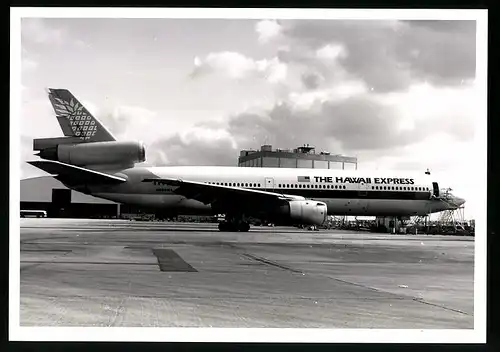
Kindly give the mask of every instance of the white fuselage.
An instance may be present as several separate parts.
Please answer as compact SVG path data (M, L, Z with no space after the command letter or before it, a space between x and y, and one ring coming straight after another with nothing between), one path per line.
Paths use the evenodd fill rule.
M141 182L145 178L173 178L231 187L238 187L268 191L282 194L303 196L308 199L326 202L329 215L401 216L423 215L454 208L449 202L432 196L440 188L431 175L406 175L396 172L314 169L259 168L241 167L188 166L184 167L138 167L125 170L116 174L126 176L129 181L119 186L90 189L92 195L122 203L158 208L182 214L205 214L211 212L211 207L195 200L190 199L172 192L175 187ZM455 200L464 201L455 197Z

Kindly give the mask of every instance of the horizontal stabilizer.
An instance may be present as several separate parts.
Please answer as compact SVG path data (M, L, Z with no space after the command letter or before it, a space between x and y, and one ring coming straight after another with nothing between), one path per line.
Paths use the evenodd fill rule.
M121 177L115 176L100 172L84 168L55 161L45 160L38 160L36 161L28 161L28 163L54 176L63 183L74 184L119 184L127 181L126 179Z
M63 144L74 144L81 143L81 139L77 137L56 137L54 138L47 138L33 139L33 150L36 151L40 151L44 149L53 148Z

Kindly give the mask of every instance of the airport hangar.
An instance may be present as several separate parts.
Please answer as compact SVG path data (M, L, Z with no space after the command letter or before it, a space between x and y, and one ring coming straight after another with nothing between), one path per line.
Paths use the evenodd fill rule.
M118 203L83 194L69 189L57 180L49 176L43 176L25 179L20 181L20 210L45 210L48 217L87 218L126 218L149 213L146 209ZM272 145L262 145L260 150L242 150L238 159L238 167L266 167L299 168L344 169L357 169L357 158L340 155L333 155L328 152L316 153L315 148L307 144L293 149L272 149Z

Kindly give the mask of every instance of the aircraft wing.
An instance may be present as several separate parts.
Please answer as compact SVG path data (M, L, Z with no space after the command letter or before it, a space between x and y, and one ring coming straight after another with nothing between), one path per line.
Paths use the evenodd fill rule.
M64 183L75 184L117 184L126 182L125 178L120 177L72 165L56 161L42 160L38 160L36 161L28 161L28 163L50 174Z
M170 178L153 178L151 179L144 179L143 182L150 182L159 185L165 185L176 186L179 187L171 191L190 199L194 199L205 204L219 203L228 206L238 206L242 204L254 203L254 202L262 204L269 202L298 199L305 199L302 197L278 193L245 188L219 185L210 184L201 182Z

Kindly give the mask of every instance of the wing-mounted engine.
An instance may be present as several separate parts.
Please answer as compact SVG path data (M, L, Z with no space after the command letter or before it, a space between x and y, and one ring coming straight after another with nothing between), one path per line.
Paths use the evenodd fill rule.
M37 155L44 159L52 160L78 166L95 165L105 165L132 164L146 161L145 152L145 148L142 142L112 141L110 142L99 142L68 144L59 144L41 150Z
M291 222L297 224L322 225L326 221L327 215L327 205L323 202L316 201L310 200L292 200L287 202L280 207L280 214L288 217Z

